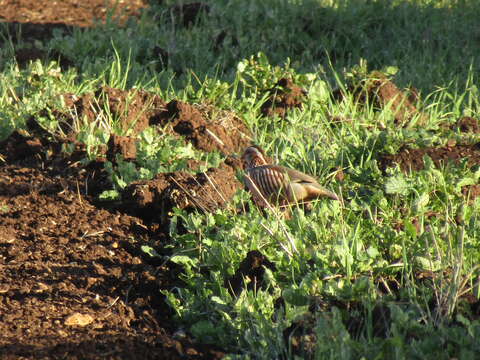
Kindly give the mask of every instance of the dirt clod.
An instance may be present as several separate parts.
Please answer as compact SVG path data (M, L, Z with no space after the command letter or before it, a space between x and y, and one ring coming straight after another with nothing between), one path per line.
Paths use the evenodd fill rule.
M68 111L56 112L57 116L64 119L63 126L65 133L69 134L78 130L80 124L77 124L80 119L86 118L88 122L99 122L111 116L120 122L120 130L125 134L136 135L151 125L160 114L165 111L165 103L158 95L142 90L122 90L103 86L93 94L86 94L80 97L70 94L64 94L63 97Z
M9 137L0 143L0 153L5 160L12 161L16 161L35 156L37 154L42 153L43 147L41 142L38 138L31 136L21 134L19 131L14 131Z
M314 329L315 320L312 311L312 313L307 314L293 323L283 331L283 335L285 342L291 346L292 352L300 358L309 359L313 359L317 342L317 337L315 333L312 329Z
M202 13L209 13L211 7L207 4L202 2L195 2L191 3L175 5L171 8L174 15L182 20L183 26L188 27L195 24L197 20Z
M236 178L234 169L223 163L219 168L211 168L205 172L201 172L194 175L183 172L165 173L159 174L152 180L135 182L126 187L122 195L122 199L128 211L147 220L165 223L170 214L169 213L173 207L189 210L198 210L208 212L212 212L219 208L225 208L237 190L241 188L241 184Z
M307 94L306 90L293 83L292 79L282 78L275 85L275 86L267 91L270 96L261 107L261 111L264 116L277 116L284 118L289 110L296 108L301 108Z
M467 199L469 199L470 203L474 203L473 202L476 198L480 197L480 185L478 184L474 184L476 185L470 185L462 187L462 192L463 196Z
M109 140L108 145L107 159L112 162L114 162L117 154L121 154L124 160L134 160L136 157L136 152L137 148L136 147L137 139L126 136L119 136L112 133Z
M437 167L445 166L450 160L457 163L464 159L466 159L469 166L480 165L480 148L477 143L473 145L457 145L442 147L433 147L417 149L404 148L394 155L387 155L381 156L379 160L380 168L383 172L388 167L393 166L398 163L403 171L417 171L424 168L423 156L428 155Z
M405 124L411 120L414 115L418 114L418 111L410 101L408 95L404 93L391 81L385 78L381 78L374 82L373 81L372 93L375 94L376 98L379 103L380 107L385 107L389 106L394 115L397 124Z
M169 125L174 133L181 135L198 149L209 152L214 151L219 151L225 154L229 154L238 152L250 145L251 133L242 120L237 117L234 113L216 108L208 105L193 105L179 101L173 100L166 105L167 112L160 117L157 121L162 125Z
M470 117L463 117L459 119L458 120L456 124L452 126L454 129L458 129L460 132L467 133L479 133L480 131L480 127L477 119Z
M252 251L248 252L246 257L240 264L234 275L225 280L224 286L235 295L239 295L244 288L246 282L248 282L247 287L248 290L258 289L262 287L263 277L265 272L265 268L275 271L276 269L275 264L259 251L257 249Z
M388 107L393 114L395 122L398 126L407 126L413 118L419 116L417 123L421 124L426 119L426 115L421 112L414 106L413 102L418 101L419 93L413 88L403 91L396 86L394 82L381 72L377 71L373 71L365 78L359 81L359 83L348 86L348 91L353 93L357 102L363 104L374 104L375 108L383 109ZM332 92L333 98L340 101L344 99L345 95L343 89L338 89Z

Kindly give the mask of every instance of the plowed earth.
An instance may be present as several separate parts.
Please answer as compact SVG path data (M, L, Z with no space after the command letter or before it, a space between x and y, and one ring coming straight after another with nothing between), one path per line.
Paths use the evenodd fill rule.
M130 216L120 211L104 209L91 202L100 191L108 187L108 180L102 169L102 161L94 162L83 168L77 160L85 155L80 145L72 155L59 153L60 145L47 140L14 132L8 139L0 144L2 164L0 168L0 352L2 359L41 359L45 358L94 359L116 359L201 358L222 356L221 352L195 344L188 338L175 339L169 311L159 290L175 285L177 271L172 264L159 265L147 257L139 248L143 243L160 249L166 238L161 232L156 232L141 218Z

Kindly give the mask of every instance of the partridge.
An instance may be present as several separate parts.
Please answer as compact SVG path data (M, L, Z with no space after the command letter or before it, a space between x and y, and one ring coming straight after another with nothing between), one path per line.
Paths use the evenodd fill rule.
M262 207L268 207L269 204L281 206L285 206L297 203L304 203L322 197L330 198L335 200L339 200L338 196L334 193L321 186L316 179L299 171L282 166L269 164L265 159L265 155L262 149L257 146L251 146L246 149L242 157L243 164L246 174L245 179L246 185L251 193L256 204Z

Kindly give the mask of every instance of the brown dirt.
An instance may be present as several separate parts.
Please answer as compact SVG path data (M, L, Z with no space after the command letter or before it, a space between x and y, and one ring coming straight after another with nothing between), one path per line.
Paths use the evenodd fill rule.
M88 0L80 2L76 0L64 0L53 3L47 0L29 1L31 0L4 0L1 5L0 16L4 22L12 22L38 24L64 24L82 27L88 27L93 26L98 22L103 22L111 15L123 22L130 16L139 16L141 9L147 7L147 2L143 0L134 0L126 2L120 2L113 0Z
M225 208L236 193L242 186L235 176L235 168L225 163L218 168L214 168L193 175L182 171L171 173L158 174L153 180L135 182L126 187L122 195L122 200L128 212L162 224L166 223L173 207L189 210L197 210L211 212L218 208Z
M31 62L33 62L38 59L45 62L48 59L53 59L57 61L63 71L74 65L72 61L66 56L55 50L50 50L50 52L42 49L37 48L32 44L29 45L31 46L22 48L16 48L14 56L20 68L25 68Z
M317 336L314 330L316 325L316 322L314 318L315 310L310 313L305 315L299 320L293 322L292 325L287 328L283 331L283 336L285 343L289 345L293 353L300 358L307 359L315 359L315 352L317 341Z
M296 108L302 108L307 91L293 83L292 79L282 78L277 82L273 88L267 90L269 97L261 107L261 111L264 116L277 116L284 118L289 110Z
M91 162L84 168L80 166L80 161L86 158L86 154L85 145L75 142L73 151L69 155L62 153L62 145L66 143L62 141L54 142L49 141L45 135L45 131L32 119L27 122L29 133L23 130L15 131L5 140L0 143L0 163L8 164L17 163L24 167L42 167L50 171L52 176L58 176L60 182L65 183L69 182L72 189L78 187L78 184L86 183L85 195L93 198L102 191L112 187L103 168L104 159L100 158Z
M154 358L160 356L173 357L186 354L183 348L187 346L191 358L198 356L221 356L221 352L196 345L187 337L180 342L172 338L170 314L158 311L158 307L166 309L158 289L166 288L176 281L174 273L169 269L151 269L144 279L148 265L143 263L138 247L124 239L167 239L161 227L167 223L170 210L175 206L183 209L209 211L226 206L241 185L234 174L241 166L237 157L229 157L222 166L193 175L182 172L160 174L152 181L132 183L123 194L123 211L135 216L128 216L117 210L113 212L98 208L91 201L102 191L112 187L103 168L104 157L82 168L79 161L86 157L85 145L75 142L73 118L69 124L68 113L56 111L65 120L65 132L70 131L69 136L55 140L32 118L27 121L27 130L14 131L0 146L0 160L7 164L2 170L8 172L1 176L0 197L1 216L7 218L0 227L0 233L7 244L1 254L4 260L5 303L13 315L3 319L5 342L1 344L6 355L32 357L35 352L55 357L81 354L80 358L102 358L111 347L110 358ZM217 111L223 115L223 123L209 123L204 114L212 118L214 107L180 104L180 113L172 116L163 106L161 99L144 92L130 93L116 89L102 88L97 94L78 97L71 95L64 96L67 106L76 108L74 112L95 119L105 100L125 130L135 119L134 132L140 131L151 123L167 119L173 123L173 128L197 145L208 143L202 136L212 137L206 130L207 126L228 141L220 148L228 152L239 149L246 145L240 137L230 140L227 131L217 131L232 126L224 119L240 121L228 112ZM102 151L112 161L118 153L126 159L134 160L136 153L136 138L112 135L106 149ZM144 296L155 304L142 302L145 306L139 310L128 303L134 280L138 287L150 289ZM41 300L14 302L19 287L29 294L37 282L45 295ZM39 277L15 277L10 267L27 262L39 270ZM96 285L100 276L108 278L108 285L115 288L110 297L106 288L101 302L96 297ZM74 141L74 152L69 155L62 153L62 145ZM57 269L70 269L71 263L80 268L77 273L70 271L62 278ZM166 282L160 287L147 285L164 277ZM26 341L19 348L13 339L26 339L28 334L31 342ZM25 320L21 328L13 322L18 316ZM63 347L57 345L65 339L74 339ZM131 322L141 326L144 333L131 326ZM127 344L117 344L118 339L130 339ZM63 283L61 292L51 284ZM128 107L123 104L127 97L133 105ZM20 313L13 313L14 306L23 309ZM74 306L72 299L84 299ZM46 317L45 312L53 306L53 311ZM194 129L191 134L183 130L190 127ZM57 294L53 305L51 293ZM239 121L235 130L244 125ZM98 260L103 267L94 266ZM201 165L193 161L191 167ZM152 110L148 104L157 104ZM116 301L118 306L108 305ZM138 343L139 335L144 343ZM77 322L85 325L70 325Z
M242 120L233 113L228 111L218 109L209 105L192 105L177 100L173 100L166 105L167 111L150 123L167 126L175 133L179 135L184 136L186 140L192 143L197 149L209 152L214 151L219 151L224 154L228 154L237 153L243 150L251 144L251 133Z
M63 97L67 110L53 110L53 115L62 120L61 127L68 138L73 138L78 128L78 119L86 118L90 123L106 117L105 109L109 110L111 114L119 123L119 128L124 134L135 135L142 131L149 126L158 125L175 135L183 136L185 140L191 142L197 149L209 152L217 150L225 154L238 153L251 144L251 133L241 119L236 116L233 112L222 110L210 105L200 104L193 105L175 100L166 104L158 95L141 90L121 90L108 87L102 87L93 94L86 94L79 97L73 94L64 94ZM117 137L111 145L115 147L114 151L119 147L126 146L130 148L120 151L128 153L131 159L135 156L124 138L122 144Z
M188 335L179 340L174 337L175 328L160 290L181 285L177 279L178 269L174 265L146 257L138 247L146 242L161 253L166 239L162 226L117 210L101 208L92 201L102 191L112 187L103 168L103 157L83 167L80 162L86 157L85 146L75 141L76 127L75 118L96 121L106 114L102 111L107 108L118 122L118 128L112 130L128 136L111 135L108 148L99 149L99 154L113 160L117 154L134 161L136 154L135 135L153 124L169 124L173 133L184 136L198 148L206 151L219 150L226 154L240 151L249 144L250 132L234 114L216 109L212 106L171 103L169 107L156 95L143 91L125 91L102 86L96 93L79 96L68 94L63 95L67 110L52 109L54 116L63 121L62 128L66 136L54 139L31 118L27 123L27 131L16 131L0 145L0 328L0 358L7 359L79 358L86 359L134 359L221 358L224 354L211 346L196 345ZM53 30L71 31L74 26L87 27L106 20L107 8L103 0L69 1L54 3L47 1L7 1L2 2L0 17L6 22L14 43L22 39L28 43L16 49L15 58L22 67L35 59L59 58L61 67L72 66L68 57L36 48L33 41L51 38ZM219 168L192 176L186 173L162 174L156 184L160 188L162 178L166 184L160 205L211 210L226 204L240 185L235 177L236 160L232 158ZM172 12L187 26L193 25L201 12L209 12L208 4L193 3L171 7ZM114 13L123 22L129 16L137 16L146 1L134 1L119 5ZM163 67L168 63L169 53L158 47L156 51ZM74 153L66 154L61 152L62 145L74 141ZM195 168L201 164L193 160L188 166ZM134 214L138 209L134 207L127 212Z
M160 255L167 239L160 225L147 223L142 218L129 215L119 209L105 209L94 201L99 193L112 187L102 166L106 160L102 157L84 167L80 161L86 158L85 146L76 142L74 116L92 121L103 115L102 109L107 107L118 120L123 135L135 135L146 127L164 120L168 113L162 99L152 93L127 91L103 87L94 93L81 96L65 93L64 98L68 110L52 108L54 116L64 121L65 138L54 138L38 125L33 117L27 121L27 130L16 131L0 145L0 359L48 359L57 358L82 359L214 359L223 357L224 353L213 347L195 343L189 335L176 338L172 315L159 290L181 285L177 277L180 270L176 265L143 255L141 244L153 246ZM47 1L5 0L0 8L0 17L7 25L12 42L24 41L21 47L16 47L15 57L22 68L32 60L58 58L62 67L71 66L69 59L61 54L48 53L34 45L34 40L44 41L52 36L54 30L69 32L75 27L87 27L106 20L108 10L104 0L67 1L55 2ZM211 141L211 135L200 127L206 127L220 138L238 135L231 127L221 128L219 124L210 125L204 118L193 127L190 140L200 144ZM118 153L133 161L136 152L133 137L112 135L108 148L98 150L112 159ZM120 16L120 24L129 16L137 16L147 1L119 2L114 14ZM207 179L198 174L194 177L178 175L175 179L182 185L189 186L193 181L201 183L189 188L214 196L205 186ZM207 172L214 181L234 178L233 167L225 166ZM195 7L185 5L181 15L186 26L195 23ZM220 148L227 153L243 147L242 141L237 139ZM61 153L61 146L72 141L75 145L72 154ZM168 53L158 47L158 54L164 64L168 63ZM212 107L201 110L202 115L215 113L227 116ZM221 202L218 197L204 205L213 207ZM190 119L179 117L188 123Z
M375 81L374 80L371 90L379 104L380 107L385 107L389 106L394 115L397 124L405 124L410 121L413 117L419 113L415 106L410 102L408 94L403 93L391 80L381 78Z
M362 103L372 103L378 108L384 108L388 107L394 115L395 123L400 126L404 126L408 125L412 118L418 115L420 117L417 123L421 124L427 117L412 104L420 98L417 90L413 88L405 91L400 90L397 86L382 73L378 71L373 71L366 79L362 79L359 84L353 84L349 86L348 91L354 93L357 102ZM346 98L344 93L340 88L331 94L335 99L340 100Z
M246 257L240 264L234 275L225 280L224 286L233 294L238 295L244 288L246 282L248 282L247 287L250 290L260 289L263 285L263 277L265 272L265 268L275 271L276 269L275 264L269 261L267 257L257 250L254 250L247 253Z
M119 129L125 134L135 135L139 133L156 121L156 118L165 112L165 103L158 95L142 90L122 90L103 86L94 93L85 94L79 97L73 94L64 94L63 97L67 110L58 111L54 110L54 115L63 120L62 128L65 133L70 135L76 132L78 125L75 123L80 119L86 118L88 122L93 122L106 118L107 115L105 111L108 110L113 118L119 121Z
M474 200L478 197L480 197L480 185L476 184L474 185L470 185L462 187L462 193L465 198L469 199L469 200L472 204Z
M392 155L384 155L379 158L379 168L385 173L386 168L399 164L402 171L406 172L422 170L424 166L423 156L428 155L437 167L445 166L449 162L458 163L466 158L468 166L472 167L480 164L480 144L468 145L457 145L452 141L451 146L432 148L413 149L405 148L401 150L396 154ZM462 195L472 203L476 198L480 196L480 185L470 185L462 187ZM477 124L476 119L468 118L463 118L456 124L461 132L470 131L476 132L475 128L472 124ZM419 223L413 222L419 232ZM462 120L467 119L467 121Z
M461 117L452 127L452 128L464 133L479 133L480 131L480 127L477 119L470 117Z
M107 159L112 162L116 162L115 161L116 154L121 154L124 160L134 160L136 157L136 152L137 148L136 147L137 141L135 138L124 136L120 136L112 134L109 140L108 145Z
M0 358L5 359L45 359L49 358L94 359L150 359L200 358L221 356L221 352L196 345L187 337L180 341L173 338L172 334L175 330L170 319L170 314L159 291L175 284L177 270L167 264L160 268L143 256L139 246L148 242L160 251L163 235L151 232L141 219L117 212L99 208L90 202L90 188L100 177L95 179L95 166L83 168L76 159L57 153L52 153L59 145L44 146L40 139L16 132L0 145L3 165L0 169L0 328Z
M210 10L210 6L208 4L201 2L195 2L191 3L175 5L170 8L171 12L175 17L179 18L185 27L188 27L193 25L197 22L199 18L202 13L206 13L208 14Z
M417 171L424 168L423 156L428 155L438 167L445 166L450 160L457 163L466 158L469 166L480 165L480 148L479 144L469 145L459 145L453 144L452 146L438 147L437 148L433 147L417 149L402 148L397 154L391 155L382 155L379 160L380 168L383 172L388 167L393 166L398 163L403 171Z
M422 226L422 222L420 220L418 216L414 217L410 220L412 224L415 228L417 233L420 234L422 230ZM434 219L440 218L443 216L439 213L434 211L427 211L423 216L426 221L428 221L433 218ZM399 219L395 221L392 228L398 231L405 231L405 220L401 220ZM424 223L423 225L424 227L429 223ZM405 208L405 212L406 214L406 210Z

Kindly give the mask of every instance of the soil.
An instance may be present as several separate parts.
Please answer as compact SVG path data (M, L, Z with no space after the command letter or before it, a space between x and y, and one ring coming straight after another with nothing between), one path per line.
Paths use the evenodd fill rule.
M200 172L193 175L182 171L159 174L152 180L134 182L126 187L122 195L122 201L125 207L125 211L157 223L166 224L173 207L191 211L196 210L206 212L212 212L217 209L227 207L237 190L241 189L242 185L235 176L235 172L240 166L238 159L231 162L227 161L218 168L211 168L205 172Z
M469 200L470 203L474 203L472 202L478 197L480 197L480 185L476 184L474 185L470 185L462 187L462 193L465 198Z
M296 108L302 108L307 93L304 89L293 83L292 79L282 78L277 82L273 88L267 90L268 98L261 107L261 111L264 116L278 116L281 118L285 118L289 110Z
M276 268L274 263L270 261L267 257L257 250L254 250L247 253L246 257L240 264L234 275L225 280L224 286L234 295L239 295L244 288L246 280L248 281L247 288L254 291L257 289L264 288L263 277L265 273L265 267L275 272Z
M424 168L424 163L423 159L424 155L428 155L437 167L445 166L448 162L452 161L458 164L462 159L467 159L467 164L471 167L476 165L480 165L480 148L479 144L468 145L454 144L452 142L452 146L438 147L432 147L415 149L405 148L401 149L397 154L391 155L384 155L379 158L380 168L383 172L387 167L399 164L403 171L417 171Z
M174 133L182 136L196 148L207 152L218 151L226 155L241 152L251 144L252 134L240 118L239 118L232 112L219 109L207 104L194 105L182 102L183 101L173 100L166 105L166 111L157 118L150 122L152 125L159 124L168 128Z
M147 1L143 0L134 0L126 2L118 2L114 0L88 0L80 2L76 0L65 0L53 3L47 0L29 1L31 0L3 0L0 12L0 16L4 22L13 22L35 24L45 24L49 25L58 24L63 24L71 26L86 27L94 26L97 22L104 22L108 17L112 16L123 22L130 16L140 16L140 9L147 7Z
M136 134L152 124L171 125L171 131L204 150L238 151L250 143L248 139L234 133L240 128L247 134L249 129L233 114L205 105L193 105L177 102L166 104L155 95L140 91L132 92L103 87L95 93L80 96L64 94L67 110L52 109L52 113L62 120L65 136L54 138L32 118L27 121L27 130L16 131L0 144L0 158L5 165L0 170L0 228L2 271L0 302L5 309L2 321L2 355L14 358L70 357L87 358L134 358L221 357L223 353L211 347L203 347L184 336L181 341L173 338L174 329L170 314L159 291L176 285L176 273L165 264L161 269L148 264L139 248L141 242L154 242L160 254L167 239L163 226L167 224L173 206L189 210L211 211L226 206L241 186L234 173L242 166L238 157L229 157L220 167L192 175L185 172L159 174L152 180L130 184L123 194L123 205L116 209L103 209L95 200L98 193L112 187L102 166L106 159L101 157L84 167L80 163L86 156L85 146L75 141L77 116L94 122L106 105L117 118L121 131ZM107 149L98 151L112 161L119 153L127 160L135 161L137 140L133 137L111 134ZM72 154L62 153L63 144L74 144ZM212 143L212 135L221 141ZM191 167L198 167L198 162L193 161Z
M251 144L251 132L235 113L219 109L207 104L189 104L181 101L173 100L167 104L158 95L142 90L121 90L103 86L93 94L86 94L79 96L72 94L64 94L63 98L67 109L62 110L50 109L57 119L61 119L61 126L67 138L73 139L79 128L79 119L86 119L90 122L97 122L101 119L106 117L105 108L109 111L112 117L117 121L120 132L126 135L136 135L150 126L160 125L161 131L166 131L173 135L182 137L196 148L205 152L218 151L226 155L240 152ZM133 146L134 140L116 137L110 140L109 153L110 157L115 152L122 153L132 160L136 156ZM45 115L50 111L45 110Z
M100 359L216 358L224 355L221 351L194 343L188 336L176 339L171 314L160 291L178 284L177 275L179 270L172 264L159 264L144 255L139 246L146 243L161 251L165 238L161 231L155 231L145 220L114 209L108 210L94 203L95 194L110 187L101 160L82 167L78 160L86 156L80 145L71 155L60 153L61 144L15 131L8 139L0 144L2 164L0 168L0 324L0 354L2 359L41 359L45 358ZM38 134L41 130L29 129Z
M396 124L406 124L416 115L420 113L412 103L409 95L403 92L390 80L380 77L379 79L374 81L370 91L373 95L379 107L385 107L389 106L395 118Z
M134 160L136 157L137 147L136 149L137 141L135 138L126 136L121 136L114 134L112 134L109 140L108 145L107 159L112 162L115 162L116 154L121 154L124 160Z
M480 144L461 144L457 145L452 139L446 147L430 147L426 148L412 149L405 147L397 153L393 155L382 155L379 159L379 167L385 173L386 168L399 164L402 171L406 172L422 170L424 166L423 156L428 155L437 167L445 167L449 162L458 163L462 161L466 161L469 167L480 166ZM463 117L452 127L462 132L469 132L478 133L478 124L476 119L468 117ZM470 204L480 195L480 185L476 184L462 187L462 195L468 200Z
M119 131L126 135L135 135L143 131L149 126L157 121L156 118L166 112L165 103L158 95L142 90L122 90L109 87L103 86L94 93L89 93L79 96L72 94L62 94L66 109L62 110L52 109L52 112L57 119L63 119L62 128L67 137L75 134L78 130L79 125L78 122L85 119L89 122L98 122L107 117L105 111L107 110L118 123Z
M74 66L74 62L67 55L52 50L48 52L41 48L36 47L35 40L43 41L52 37L54 31L66 33L71 33L75 27L92 27L99 23L114 20L120 27L130 18L138 17L143 9L148 7L149 0L136 0L119 2L115 0L88 0L80 2L73 0L69 0L53 3L47 0L38 0L33 2L28 0L5 0L1 2L0 19L7 27L10 39L0 39L0 46L9 46L8 41L11 39L14 44L24 41L21 46L15 46L15 57L20 67L24 68L30 61L52 59L57 59L63 70ZM201 15L210 12L209 4L198 2L170 6L170 13L176 23L189 27L195 25L199 20ZM154 47L152 56L158 59L156 67L159 72L167 66L170 54L166 50L159 47ZM183 69L176 69L176 73L181 73Z
M470 117L462 117L451 127L463 133L479 133L480 131L480 127L477 119Z
M427 116L417 109L413 103L419 100L419 96L418 92L414 87L403 91L396 86L394 82L387 78L387 76L378 71L373 71L368 77L357 84L352 84L348 86L348 92L352 92L355 96L357 102L361 104L374 104L375 107L381 109L388 107L393 114L395 119L395 123L400 126L405 126L409 125L412 119L417 116L416 124L422 124ZM342 89L337 89L331 94L335 99L341 101L346 97Z

